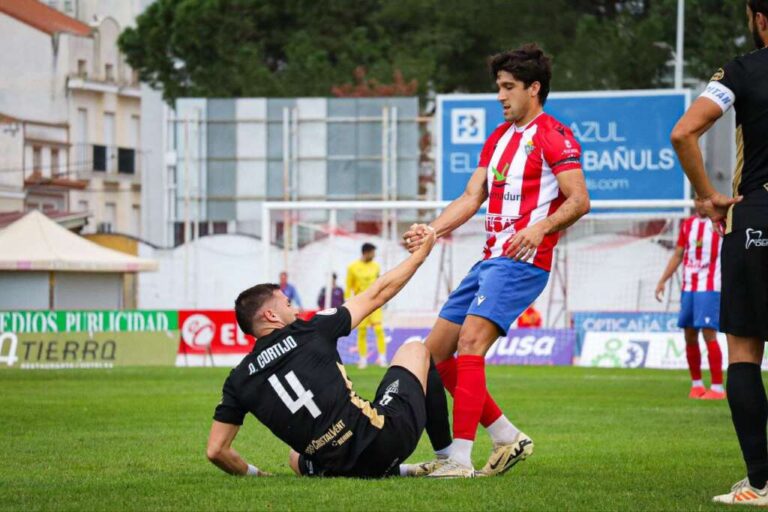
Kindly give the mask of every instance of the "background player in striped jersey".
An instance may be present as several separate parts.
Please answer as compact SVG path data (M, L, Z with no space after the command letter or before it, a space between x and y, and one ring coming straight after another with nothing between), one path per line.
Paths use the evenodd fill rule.
M463 194L449 205L431 225L440 236L445 236L475 215L484 202L488 200L485 227L487 240L482 252L482 259L474 265L457 289L450 295L426 341L445 386L454 396L453 444L443 451L449 459L434 462L430 477L471 477L475 475L470 455L479 422L486 427L494 442L494 449L481 475L499 475L532 453L533 442L507 419L486 390L484 356L497 337L506 333L511 324L539 295L546 285L559 232L572 224L589 211L589 198L580 162L581 149L569 128L542 111L550 89L551 61L536 44L527 44L515 50L495 55L491 61L491 72L496 84L505 122L495 129L484 145L478 167L470 179ZM404 236L409 251L418 248L426 231L424 226L413 226ZM434 448L438 448L430 432L430 423L437 421L437 415L431 414L427 427Z
M686 354L693 385L688 397L715 400L721 400L725 398L723 386L722 355L716 336L719 325L720 295L720 260L721 238L715 231L711 222L701 211L697 210L697 214L686 219L682 224L676 247L657 285L655 292L657 300L662 301L666 282L683 263L683 276L680 313L677 327L683 328L686 342ZM701 353L699 345L699 330L701 330L706 344L711 376L711 390L706 390L702 381L701 364Z

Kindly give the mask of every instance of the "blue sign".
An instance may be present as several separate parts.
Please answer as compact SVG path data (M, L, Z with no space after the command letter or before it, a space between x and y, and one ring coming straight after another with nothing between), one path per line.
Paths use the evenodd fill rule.
M572 321L576 334L576 353L580 353L583 345L585 333L589 331L600 332L670 332L680 330L677 326L678 313L660 312L573 312Z
M550 94L545 106L545 111L570 127L582 147L582 166L592 200L618 200L627 199L669 200L689 199L687 181L669 140L672 129L687 107L689 100L689 91L654 90ZM484 141L503 120L502 110L494 94L478 94L474 95L439 95L437 101L437 140L438 188L441 200L452 200L460 196L477 165Z

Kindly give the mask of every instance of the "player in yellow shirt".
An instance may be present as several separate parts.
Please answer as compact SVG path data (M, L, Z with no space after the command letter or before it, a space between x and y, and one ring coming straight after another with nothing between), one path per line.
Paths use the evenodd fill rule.
M380 265L374 261L376 247L369 243L363 243L361 258L351 263L347 269L347 279L345 293L345 300L354 295L358 295L367 289L380 275ZM387 367L386 352L386 345L382 321L383 315L381 309L377 309L358 324L358 346L359 356L358 367L362 369L367 367L367 332L369 326L373 327L376 337L378 352L378 366Z

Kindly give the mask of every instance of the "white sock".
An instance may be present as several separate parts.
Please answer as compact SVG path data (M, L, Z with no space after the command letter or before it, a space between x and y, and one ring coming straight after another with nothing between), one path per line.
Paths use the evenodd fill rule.
M451 452L450 457L461 464L468 467L472 467L471 455L474 441L455 438L453 441L451 447Z
M450 457L452 444L449 444L448 446L440 450L435 450L435 454L437 458L445 458Z
M513 443L516 437L521 432L503 415L486 428L486 430L494 444L509 444Z
M400 465L399 466L399 473L401 477L409 476L407 474L407 465L402 464Z
M711 386L711 390L719 393L723 393L724 391L723 385L721 384L712 384Z
M693 380L692 383L692 387L704 387L703 381L699 379L700 380Z

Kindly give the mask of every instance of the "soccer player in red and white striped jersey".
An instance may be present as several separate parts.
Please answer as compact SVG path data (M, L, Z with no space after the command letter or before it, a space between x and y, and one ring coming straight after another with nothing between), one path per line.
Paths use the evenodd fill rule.
M549 59L537 45L531 44L492 57L491 67L505 121L488 138L482 151L478 167L470 179L463 195L451 203L431 225L440 236L445 236L471 218L488 199L485 225L486 241L481 257L447 300L426 342L445 386L454 396L453 443L445 451L447 460L432 466L431 477L470 477L475 475L470 459L478 423L484 424L493 441L494 449L481 474L494 475L503 473L532 452L533 442L506 418L486 390L484 356L495 340L506 333L512 323L539 295L546 285L559 232L574 223L589 210L589 198L580 162L581 148L568 127L542 111L550 89L551 67ZM424 226L413 226L404 236L409 251L418 248ZM429 427L436 415L429 415L427 430L439 455Z
M682 262L683 269L681 307L677 326L684 329L687 360L692 380L690 398L719 400L726 398L723 386L722 355L716 336L719 325L721 271L720 266L721 238L713 228L712 222L704 215L699 213L683 221L675 250L668 263L656 287L656 299L661 301L664 293L666 281L673 275ZM706 344L711 376L711 389L706 391L702 379L701 362L702 358L698 340L700 329Z

